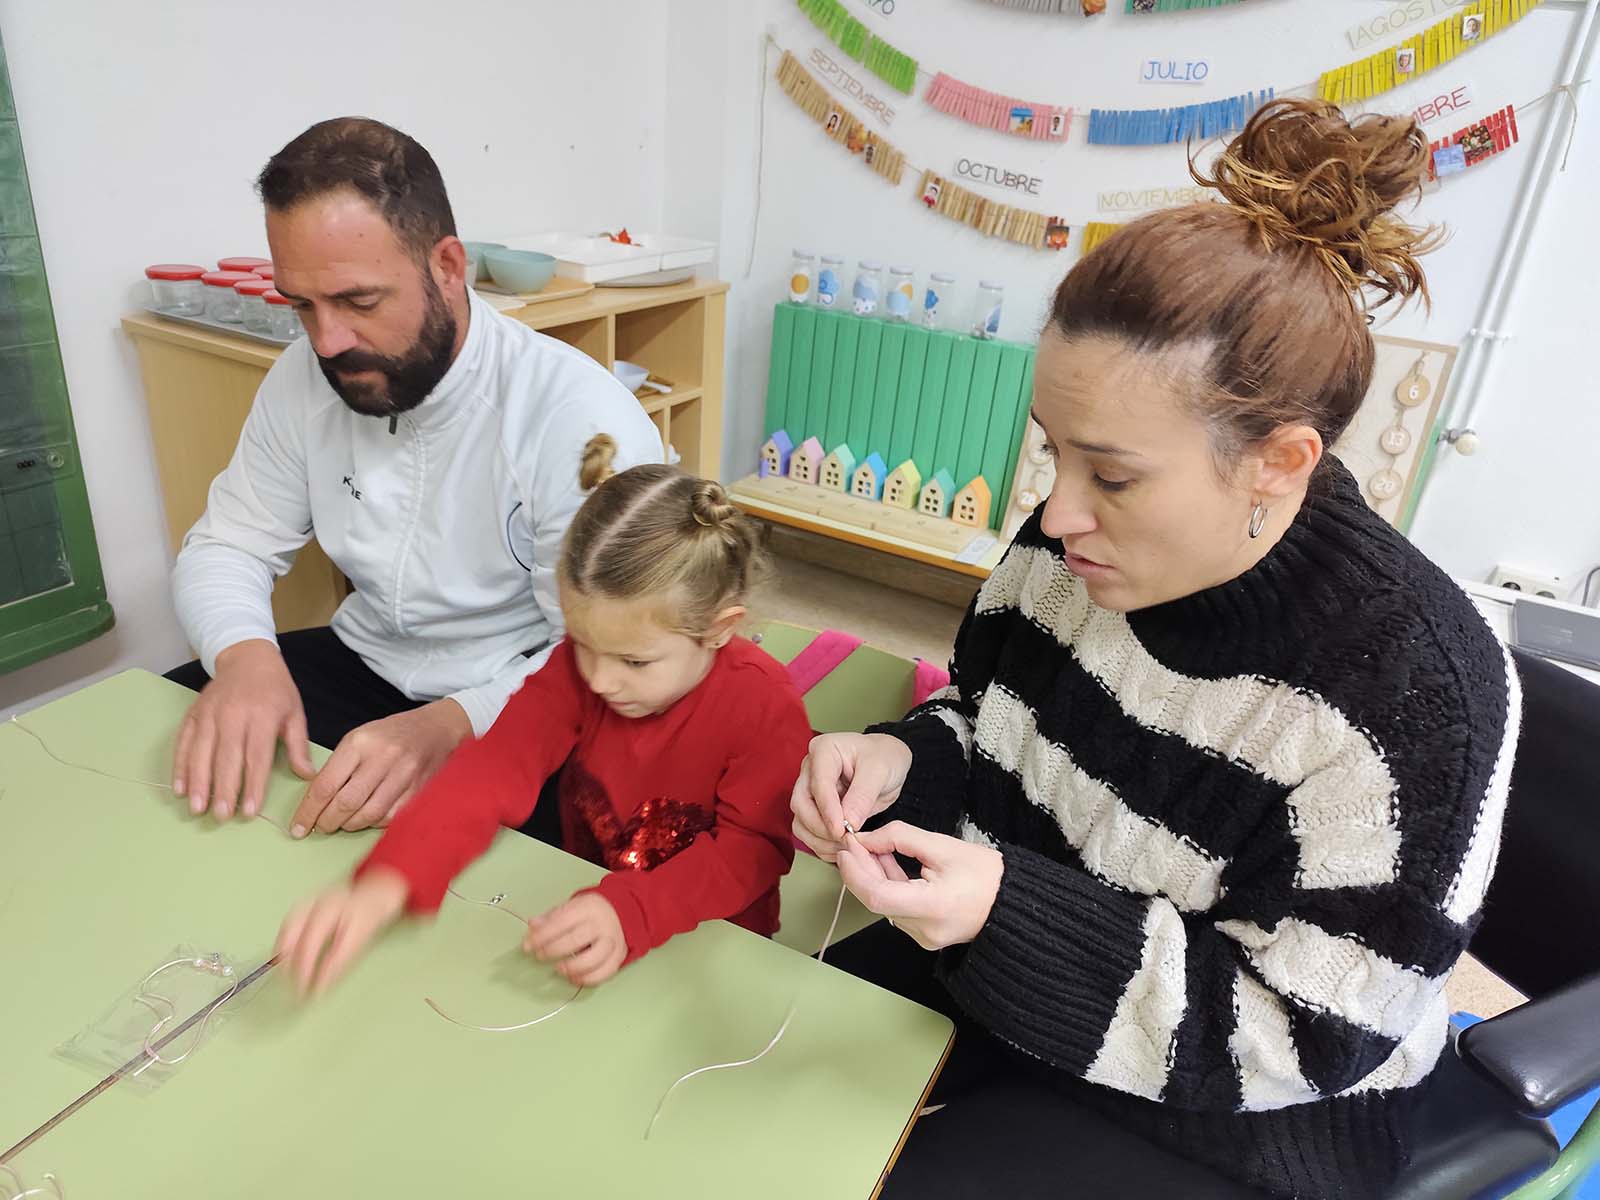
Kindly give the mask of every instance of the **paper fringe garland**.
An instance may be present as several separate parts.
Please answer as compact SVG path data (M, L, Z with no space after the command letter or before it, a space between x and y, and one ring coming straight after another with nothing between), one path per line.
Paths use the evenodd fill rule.
M1085 255L1089 254L1121 227L1120 223L1091 222L1084 226L1081 237L1080 254Z
M836 0L797 0L798 7L846 54L900 92L909 95L914 91L918 67L917 61L871 33Z
M985 90L940 73L933 80L924 97L925 102L936 109L976 125L1038 140L1063 141L1069 136L1073 114L1073 108L1022 101Z
M1365 100L1402 85L1453 60L1456 56L1509 27L1541 4L1543 0L1474 0L1448 17L1408 39L1365 58L1324 73L1317 84L1320 98L1339 103ZM1475 28L1478 35L1469 39L1465 34Z
M1268 88L1260 92L1251 92L1223 100L1163 109L1135 110L1090 110L1088 143L1111 145L1153 145L1187 141L1190 137L1208 138L1241 130L1254 112L1274 98L1274 89Z
M1520 140L1513 105L1507 107L1430 145L1429 178L1435 179L1464 170L1508 149Z
M1085 16L1092 16L1105 12L1106 0L989 0L990 3L1009 8L1034 12L1063 14L1078 10Z
M1136 13L1185 11L1226 6L1242 2L1241 0L1127 0L1125 13Z
M1060 219L986 199L931 171L924 171L918 196L924 205L936 212L970 226L986 236L998 237L1030 248L1059 250L1067 244L1069 229Z
M835 101L831 93L809 73L789 51L785 51L779 63L777 75L780 86L806 114L816 121L833 140L842 144L853 153L861 154L865 163L886 180L897 185L902 181L905 161L903 152L873 132L869 132L859 118Z

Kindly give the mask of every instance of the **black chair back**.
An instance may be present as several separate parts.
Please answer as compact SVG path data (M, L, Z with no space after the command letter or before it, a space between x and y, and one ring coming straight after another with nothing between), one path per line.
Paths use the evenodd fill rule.
M1576 979L1600 972L1600 687L1546 660L1513 651L1524 692L1522 724L1498 864L1470 952L1523 993L1534 999Z

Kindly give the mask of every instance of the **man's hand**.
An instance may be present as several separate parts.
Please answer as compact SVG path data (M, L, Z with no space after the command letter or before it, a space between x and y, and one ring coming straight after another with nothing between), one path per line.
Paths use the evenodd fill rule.
M200 815L209 808L220 821L232 817L243 789L243 813L252 818L260 813L279 738L285 742L291 767L304 779L313 777L303 704L278 648L271 642L254 639L232 645L216 657L216 674L189 709L180 728L174 755L172 786L176 795L188 798L192 814Z
M576 986L593 987L609 979L619 970L627 955L627 944L619 919L613 906L597 892L584 892L530 922L523 943L524 952L535 954L541 961L556 960L556 970Z
M455 700L446 698L409 711L360 726L345 736L313 780L292 819L291 834L303 838L313 827L326 834L340 829L355 830L387 824L397 810L438 770L453 749L473 733L467 714Z

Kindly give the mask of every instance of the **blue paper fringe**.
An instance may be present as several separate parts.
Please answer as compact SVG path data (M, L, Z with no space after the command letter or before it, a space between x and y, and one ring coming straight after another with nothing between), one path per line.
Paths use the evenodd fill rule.
M1274 89L1268 88L1260 92L1249 92L1223 100L1164 109L1130 110L1092 109L1089 116L1088 143L1104 145L1154 145L1185 142L1192 138L1205 139L1241 130L1254 112L1274 98Z

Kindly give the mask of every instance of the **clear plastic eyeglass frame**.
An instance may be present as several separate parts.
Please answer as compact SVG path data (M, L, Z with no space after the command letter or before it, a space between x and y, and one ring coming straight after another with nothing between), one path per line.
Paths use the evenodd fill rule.
M134 1002L150 1010L158 1018L143 1040L142 1046L147 1062L130 1073L134 1078L153 1065L175 1066L186 1060L198 1047L213 1016L238 989L239 981L234 968L222 960L220 954L213 953L207 956L175 958L163 964L148 974L139 986ZM166 997L148 990L165 971L185 967L230 981L230 987L211 1002L187 1050L171 1058L163 1057L153 1044L165 1028L178 1018L175 1005Z

